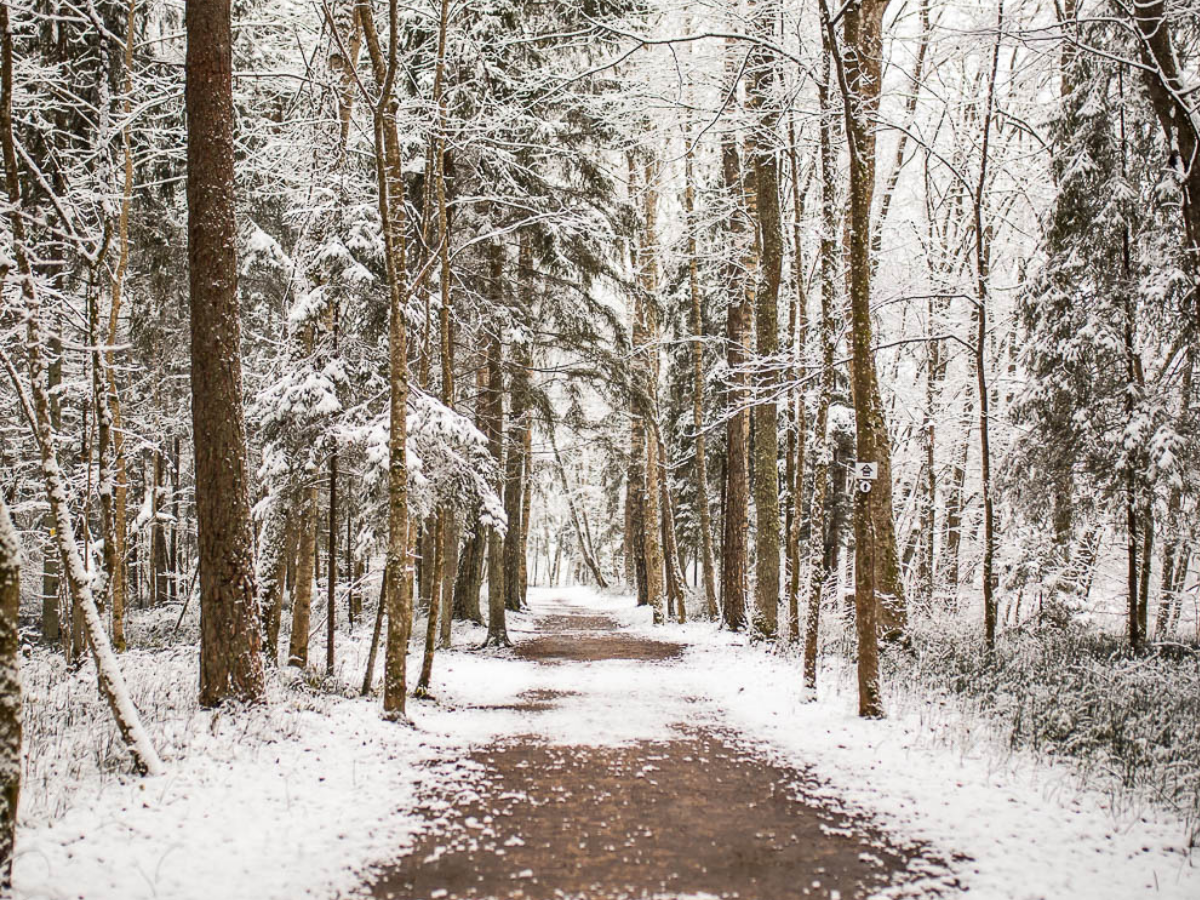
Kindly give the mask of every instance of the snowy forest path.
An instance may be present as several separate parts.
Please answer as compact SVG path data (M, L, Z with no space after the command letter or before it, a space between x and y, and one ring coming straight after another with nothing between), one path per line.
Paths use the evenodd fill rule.
M408 854L380 872L369 890L375 898L446 900L461 898L666 898L670 897L819 898L842 900L869 896L906 878L911 852L897 849L876 829L816 799L819 784L811 773L783 764L724 725L703 698L672 696L671 668L687 664L683 645L625 630L602 610L558 598L534 606L536 631L511 650L512 666L531 665L548 676L545 685L521 693L519 703L489 708L518 716L521 729L477 750L459 764L479 770L470 789L432 787L419 806L426 823ZM632 739L654 718L659 720L645 737Z

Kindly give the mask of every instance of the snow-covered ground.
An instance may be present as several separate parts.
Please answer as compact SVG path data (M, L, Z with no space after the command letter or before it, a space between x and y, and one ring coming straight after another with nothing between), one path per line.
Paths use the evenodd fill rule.
M158 726L169 773L158 778L128 779L56 772L51 762L33 766L44 777L75 777L72 796L29 815L19 836L16 883L18 898L225 900L339 896L362 883L364 869L397 856L421 821L415 809L419 787L432 781L469 792L477 770L462 761L468 749L503 735L536 733L555 743L618 743L667 737L681 725L720 724L815 772L837 804L871 817L899 839L925 841L936 855L953 860L959 881L975 898L1126 900L1143 896L1200 897L1200 873L1179 848L1186 839L1183 824L1145 811L1116 815L1103 796L1080 788L1070 773L1008 752L946 707L930 707L914 697L892 696L893 716L879 723L857 719L849 672L827 667L818 701L805 702L795 658L756 647L705 622L654 629L630 599L577 589L531 590L532 616L514 616L509 629L517 641L537 631L537 616L564 601L582 611L605 612L631 630L688 644L681 659L666 664L619 660L544 666L498 654L468 652L481 636L469 628L456 633L456 651L440 654L435 665L435 702L411 702L412 729L381 721L378 702L308 690L298 678L275 680L271 707L229 715L184 709L171 727ZM525 691L564 692L552 710L535 713L512 708ZM347 684L361 676L362 641L347 641L343 655Z

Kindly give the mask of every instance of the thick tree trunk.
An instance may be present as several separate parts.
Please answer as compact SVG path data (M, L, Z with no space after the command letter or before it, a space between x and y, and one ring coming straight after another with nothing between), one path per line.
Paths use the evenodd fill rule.
M240 317L237 290L237 238L235 190L230 0L187 3L186 105L188 130L188 218L192 348L191 374L201 599L201 704L214 707L227 699L257 702L265 697L261 644L261 626L254 579L253 543L242 397Z
M778 112L769 105L775 81L776 58L760 43L752 54L754 67L750 94L753 108L760 112L756 137L752 140L755 189L761 247L761 280L756 291L756 339L757 369L755 378L754 431L755 563L755 599L754 630L762 636L773 639L777 635L780 592L780 535L778 465L778 416L776 396L780 380L777 356L779 351L778 306L782 270L783 244L779 191L779 165L773 141L778 123ZM753 8L754 30L768 42L772 37L778 12L776 0L757 0Z
M854 522L856 543L855 576L855 603L858 644L859 713L866 718L883 716L878 670L877 629L880 624L890 633L903 629L903 603L892 513L890 447L873 357L870 299L871 261L871 211L875 172L875 121L881 85L882 19L888 0L868 0L844 12L845 53L838 60L850 154L849 241L848 259L851 318L851 380L855 406L858 461L876 464L879 476L867 493L856 491ZM827 31L833 29L823 0L822 13Z

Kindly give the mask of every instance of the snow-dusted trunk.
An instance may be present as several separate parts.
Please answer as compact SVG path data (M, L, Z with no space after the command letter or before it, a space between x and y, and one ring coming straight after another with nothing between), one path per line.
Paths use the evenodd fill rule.
M830 71L832 50L827 33L823 41L824 48L822 76L817 85L820 108L819 135L821 182L821 222L819 246L821 303L818 337L820 353L820 385L814 427L814 484L811 504L804 662L804 678L806 689L816 690L819 646L820 614L828 571L826 567L826 515L829 475L832 454L828 434L828 415L834 383L834 359L835 337L833 316L838 267L834 235L836 228L835 198L837 173L833 147L834 114L830 101Z
M446 520L449 513L449 508L443 505L431 519L430 527L433 534L433 546L430 577L431 591L427 608L427 620L422 665L414 695L419 696L428 696L432 675L433 663L436 650L441 602L443 572L445 565L444 553Z
M778 307L782 268L783 244L779 191L779 167L774 140L779 118L770 98L775 86L777 62L774 53L766 48L773 36L778 12L777 0L756 0L753 6L753 29L765 41L754 48L750 95L752 109L758 113L757 130L750 140L761 251L760 281L756 289L755 341L756 359L754 418L755 582L754 630L764 637L773 638L777 635L780 592L780 546L777 393L780 377L776 356L779 350Z
M129 224L134 176L134 170L129 127L125 124L122 128L123 183L117 230L118 259L111 278L111 303L109 314L107 341L108 349L104 352L108 396L106 405L111 417L113 460L115 481L112 492L112 529L115 540L110 589L113 642L117 652L125 649L124 621L127 596L127 574L126 570L128 482L120 402L112 347L116 346L119 317L122 305L124 282L129 260ZM123 77L122 120L127 124L131 120L136 11L137 0L128 0L126 11L125 47L123 59Z
M745 408L745 352L752 292L743 268L746 261L735 258L736 249L744 242L753 245L753 237L746 234L747 211L751 198L744 195L740 158L735 136L730 132L722 143L723 188L731 208L728 225L731 249L726 264L724 288L729 294L726 328L726 353L730 382L727 394L730 410L726 430L726 446L722 559L722 614L725 627L738 631L746 626L748 502L749 485L748 464L748 414ZM732 83L728 86L731 97L736 87L733 50L727 46L726 69Z
M877 629L880 625L889 633L904 629L903 599L893 522L890 447L873 354L870 300L871 262L871 214L875 172L875 122L881 86L882 18L888 0L865 0L861 5L846 9L843 17L845 50L837 60L844 103L850 162L848 267L851 316L851 383L854 397L858 462L875 463L879 475L868 493L857 491L855 506L855 604L858 641L859 713L866 717L883 716L878 670ZM826 30L832 30L827 8L822 0L822 13Z
M32 269L25 248L25 233L12 121L13 70L12 41L8 4L0 4L0 131L8 199L14 212L11 221L14 254L21 284L27 328L26 352L32 401L23 389L17 370L5 355L2 359L38 446L43 478L55 527L52 532L73 600L77 603L96 664L100 690L113 713L114 719L139 771L157 775L163 767L131 700L92 594L91 583L74 536L74 524L67 502L67 486L54 449L40 325L40 312Z
M657 239L657 217L659 168L654 160L648 160L644 167L643 210L638 258L639 287L635 307L634 345L635 371L638 376L635 389L641 428L643 456L641 470L643 481L640 499L642 506L641 537L645 571L646 602L652 607L654 622L661 623L664 618L664 571L663 544L660 533L661 503L661 477L656 415L659 371L658 354L657 292L658 288Z
M528 380L529 350L526 344L517 344L514 348L510 381L511 404L506 439L504 501L508 527L504 542L504 602L507 610L518 611L524 604L521 580L524 484L528 476L527 467L528 461L524 452L524 434L530 412L528 408ZM531 257L527 257L527 241L522 239L520 271L531 264Z
M452 507L446 507L445 511L446 519L445 523L444 556L438 643L439 649L449 649L451 645L454 593L457 580L455 576L459 566L460 517Z
M673 614L679 623L686 623L685 584L684 566L681 562L676 532L674 512L668 476L670 467L665 443L662 438L661 431L655 419L654 431L659 467L661 536L667 597L667 614Z
M191 309L191 373L201 614L200 700L209 707L230 699L255 702L264 699L265 687L261 649L261 625L254 578L254 555L242 394L235 188L231 10L229 0L187 4L186 102L188 131L188 232Z
M309 638L316 554L318 490L315 485L305 491L306 496L300 517L300 530L288 658L288 665L303 668L308 665Z
M706 443L703 412L705 379L703 351L704 323L699 282L697 236L698 224L695 213L694 139L689 133L685 166L685 216L688 228L688 253L690 308L692 336L692 423L695 434L694 443L696 492L701 543L701 563L705 605L708 617L715 620L718 614L716 595L712 526L708 498L708 482L706 464Z
M18 628L20 597L20 545L2 496L0 496L0 891L7 893L11 887L14 844L21 776L22 726L22 705L20 675L20 642Z
M483 400L487 405L487 429L488 447L499 473L498 493L503 490L504 416L503 389L503 347L500 337L497 333L490 338L488 349L488 388ZM489 531L487 553L488 589L488 632L486 643L493 646L508 646L510 642L507 633L505 613L505 577L503 537L494 525ZM503 251L498 244L492 247L492 274L498 292L503 274Z
M805 286L801 221L804 211L804 194L808 186L801 187L794 124L789 120L788 156L792 186L792 228L794 293L789 315L789 340L788 353L792 361L789 371L790 378L796 383L791 400L792 428L789 434L787 457L787 486L791 501L787 511L785 535L789 580L787 587L789 642L798 644L800 637L799 600L801 569L800 537L805 507L804 496L806 461L807 415L804 391L800 385L801 369L807 344L808 320Z
M994 648L997 628L997 605L994 595L993 575L995 542L994 531L994 505L991 469L989 399L986 366L986 351L988 330L990 258L990 224L986 231L984 226L989 144L990 139L1003 19L1003 5L1000 1L984 112L980 170L973 203L976 274L974 362L979 408L980 471L983 508L983 535L982 588L984 604L985 638L988 648Z

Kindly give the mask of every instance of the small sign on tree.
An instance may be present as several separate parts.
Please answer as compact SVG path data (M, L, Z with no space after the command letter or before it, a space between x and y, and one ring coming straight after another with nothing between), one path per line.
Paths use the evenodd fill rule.
M878 463L872 462L856 462L855 467L855 478L859 480L873 481L877 479L879 470Z

